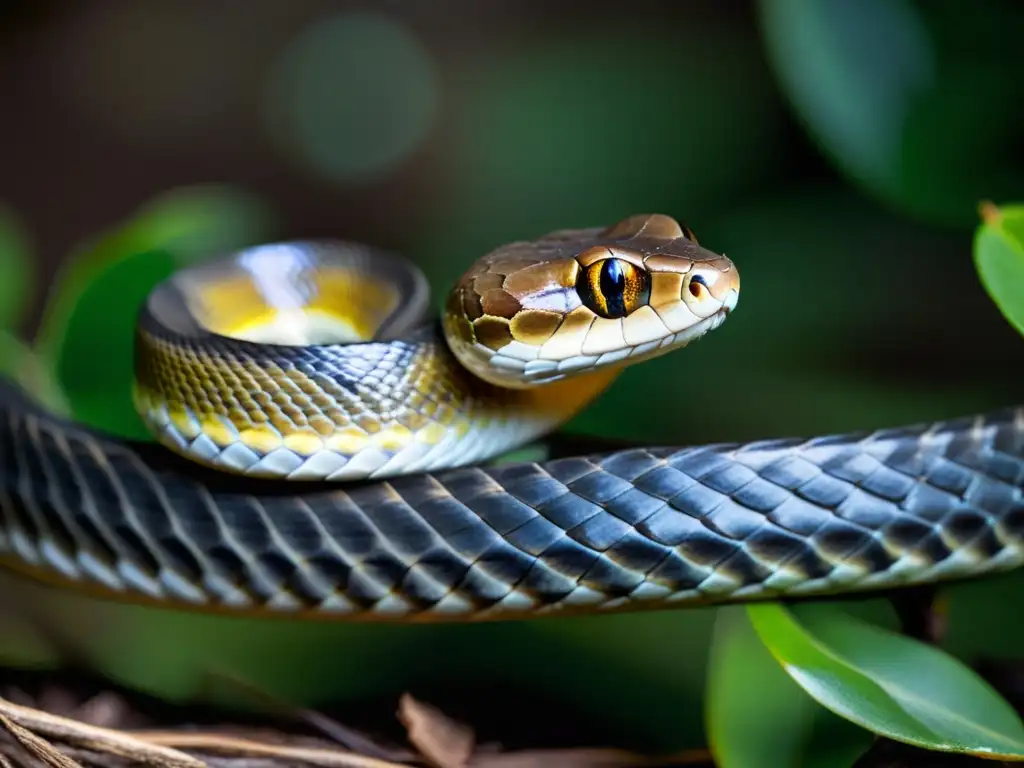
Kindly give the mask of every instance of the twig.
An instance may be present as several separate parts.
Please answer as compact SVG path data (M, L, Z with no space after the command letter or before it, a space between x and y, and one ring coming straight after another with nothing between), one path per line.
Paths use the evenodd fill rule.
M263 756L300 761L323 768L407 768L408 764L396 763L341 750L266 744L239 737L202 733L181 733L154 730L150 731L134 731L132 735L148 744L196 751L245 756Z
M40 733L51 738L94 749L105 753L145 762L155 768L208 768L207 764L182 752L157 745L148 744L144 741L115 730L85 724L68 718L50 714L31 708L14 704L0 697L0 717L24 729ZM77 762L67 763L67 768L81 768ZM12 729L12 733L17 739L17 734Z
M52 768L84 768L81 764L63 753L47 741L26 728L15 722L4 714L0 714L0 723L17 741L24 749Z

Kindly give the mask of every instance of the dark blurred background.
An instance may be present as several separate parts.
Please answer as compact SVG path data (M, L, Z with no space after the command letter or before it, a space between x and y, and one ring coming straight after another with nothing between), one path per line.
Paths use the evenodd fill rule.
M603 225L637 212L665 212L689 223L704 246L734 258L744 279L738 310L724 327L690 349L630 370L569 430L654 443L687 443L877 427L968 413L1019 398L1024 345L980 287L970 252L979 201L1020 201L1024 178L1024 6L1012 0L828 0L567 2L440 0L431 3L252 0L8 0L0 6L0 201L35 264L16 331L31 340L57 276L91 236L121 227L154 199L173 198L202 217L210 194L227 204L226 239L344 237L399 250L424 266L438 298L474 258L501 243L561 228ZM365 686L380 694L460 668L478 685L495 678L538 691L511 668L491 679L467 662L484 643L500 666L501 653L542 642L549 688L586 710L619 679L617 725L647 739L657 710L673 720L700 698L701 661L677 680L658 672L685 644L700 661L710 613L684 617L632 617L509 628L434 630L428 635L368 634L374 647L393 641L389 682ZM109 427L94 400L108 341L95 336L60 366L63 386L91 394L77 416ZM128 679L144 678L182 649L151 651L137 638L132 649ZM322 665L291 673L324 695ZM138 614L149 629L172 618L155 612ZM297 696L309 691L278 676L275 686ZM426 662L411 648L445 648ZM224 657L245 657L235 636ZM134 305L103 307L130 319ZM685 727L666 743L693 739Z
M152 198L179 185L231 184L266 207L265 237L342 236L401 250L425 266L439 295L474 257L503 242L559 228L603 224L637 211L662 211L689 222L704 244L737 260L745 283L739 311L713 341L631 372L578 427L656 440L738 438L767 433L845 428L961 411L1004 398L1019 376L1022 349L974 278L970 247L977 201L1018 194L1022 163L1021 9L1013 2L883 2L719 2L459 2L358 4L310 0L43 2L9 0L0 11L1 200L23 222L41 273L23 331L35 324L55 269L84 238L124 220Z

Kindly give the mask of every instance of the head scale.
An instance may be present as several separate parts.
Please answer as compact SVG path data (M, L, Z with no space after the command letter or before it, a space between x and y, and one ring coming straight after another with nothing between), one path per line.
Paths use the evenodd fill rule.
M730 259L701 248L690 230L666 215L634 215L606 229L559 230L537 240L508 244L484 256L461 278L448 296L443 323L446 340L461 364L481 378L499 386L519 388L542 384L612 366L621 366L654 357L686 345L721 324L738 303L739 275Z

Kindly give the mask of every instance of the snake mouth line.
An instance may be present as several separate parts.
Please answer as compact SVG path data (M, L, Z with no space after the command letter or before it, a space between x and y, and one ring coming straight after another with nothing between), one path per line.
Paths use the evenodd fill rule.
M541 360L519 363L528 376L533 374L532 381L537 384L552 383L584 370L628 361L632 363L657 357L676 349L684 347L718 327L724 322L732 308L727 305L718 311L690 327L656 340L597 355L577 355L557 362ZM501 365L500 359L495 364Z
M666 337L658 342L651 342L633 347L629 350L628 358L638 360L645 355L658 354L686 346L723 324L732 308L724 305L720 310L690 327Z

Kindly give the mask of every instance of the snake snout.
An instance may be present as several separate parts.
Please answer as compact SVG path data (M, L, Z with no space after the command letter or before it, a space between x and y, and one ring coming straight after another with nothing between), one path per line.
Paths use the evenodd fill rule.
M729 278L729 284L728 291L723 301L723 310L726 315L730 314L735 308L738 302L739 294L739 278L737 270L733 269L727 274Z

